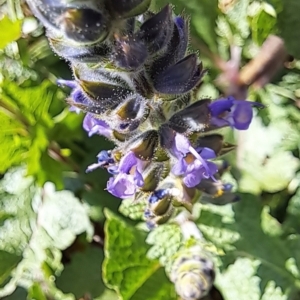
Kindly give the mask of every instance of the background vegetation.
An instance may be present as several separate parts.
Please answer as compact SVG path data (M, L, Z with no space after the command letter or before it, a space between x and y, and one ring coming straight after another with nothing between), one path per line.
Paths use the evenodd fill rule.
M102 169L86 175L85 170L100 150L113 147L105 139L98 136L88 138L82 127L83 115L71 112L64 101L69 91L56 86L56 78L70 78L69 66L52 53L42 28L23 1L1 0L0 38L0 79L1 83L0 106L0 207L0 298L12 300L33 299L95 299L99 300L128 299L143 300L178 299L170 282L164 272L182 239L177 227L171 224L163 225L149 233L140 225L141 207L122 203L104 190L108 176ZM190 16L192 48L197 49L208 71L198 97L219 97L223 90L215 80L226 71L219 62L230 60L230 46L236 45L242 48L242 66L254 57L269 34L278 34L284 39L290 58L283 69L262 89L249 88L248 99L263 103L267 107L257 113L249 130L238 134L228 134L227 138L238 144L237 150L225 158L232 163L231 172L225 175L227 180L236 186L242 200L234 205L219 206L196 204L196 223L211 246L217 268L216 287L222 296L214 289L208 299L269 300L300 299L300 172L300 60L300 0L187 0L173 0L175 11ZM168 2L158 0L155 4L159 7Z

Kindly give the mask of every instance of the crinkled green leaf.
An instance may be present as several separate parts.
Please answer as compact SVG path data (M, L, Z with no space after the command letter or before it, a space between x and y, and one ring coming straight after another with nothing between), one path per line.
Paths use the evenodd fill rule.
M240 182L240 190L246 192L251 192L257 194L261 191L276 192L281 190L288 186L295 174L295 173L299 166L299 161L291 152L281 149L282 142L290 128L290 124L286 121L277 119L277 124L271 123L268 127L264 126L258 118L254 118L247 132L240 133L243 137L243 145L241 149L241 168L243 176Z
M156 228L150 232L147 238L146 242L153 246L148 250L147 256L152 259L158 259L163 266L169 271L172 264L172 260L174 259L174 256L178 251L182 245L183 240L180 228L178 225L172 224L165 224Z
M246 257L258 262L255 269L251 271L251 277L255 275L260 281L259 283L262 296L266 292L270 281L274 281L276 286L282 290L283 295L288 295L299 283L299 278L286 264L293 255L292 247L288 247L287 242L281 239L280 232L278 232L279 223L263 208L258 198L250 195L242 194L241 201L233 206L234 217L231 213L226 216L214 211L209 211L211 206L205 205L202 209L198 224L205 237L219 248L220 257L224 264L222 269L226 268L228 263L231 264L235 259ZM229 238L228 231L232 232L232 239ZM234 285L239 283L235 280ZM218 238L222 241L217 242Z
M25 178L25 169L16 169L7 173L0 183L0 256L1 266L0 277L2 285L0 289L0 297L11 294L19 285L27 289L31 298L43 299L43 294L47 300L49 295L55 299L74 300L74 296L70 294L64 294L55 287L53 280L62 270L61 259L62 255L60 250L70 246L77 235L86 232L90 239L93 230L84 207L74 195L68 191L55 192L53 184L48 184L43 189L36 187L32 177ZM99 264L99 273L101 266Z
M4 16L0 21L0 30L1 34L0 45L0 49L4 49L8 44L20 38L21 36L21 29L22 21L20 20L12 21L7 17L9 16Z
M286 46L289 53L297 58L300 58L300 45L298 41L300 40L300 31L296 29L300 27L300 21L298 13L300 9L300 2L297 0L286 0L282 2L282 9L278 15L278 26L280 31L280 35L283 37Z
M48 112L49 107L55 95L57 88L53 84L46 80L39 85L34 87L28 87L24 88L20 87L15 83L6 81L1 84L2 92L2 98L4 102L11 105L15 108L18 109L29 125L34 125L38 122L43 125L49 127L53 126L53 122Z
M120 295L121 299L146 299L169 299L176 299L170 293L173 289L160 265L157 261L150 260L146 255L149 247L145 242L145 237L142 232L127 224L111 212L106 209L105 213L107 220L105 226L105 234L106 238L105 245L105 258L103 268L104 280L108 287L113 288Z
M253 18L251 22L252 32L252 37L255 42L259 45L260 45L260 47L270 34L272 34L276 33L276 18L265 10L263 4L261 8L258 12Z
M236 29L239 33L245 40L249 34L249 24L247 18L248 14L247 12L249 5L250 1L248 0L241 0L239 1L232 1L232 4L231 4L226 12L226 14L230 23L234 25Z
M53 121L48 111L51 102L55 97L56 88L49 82L45 80L40 86L23 88L12 82L4 81L1 86L2 90L0 97L0 115L2 123L2 129L0 133L0 141L1 145L0 154L0 172L4 172L10 167L22 163L28 163L28 174L37 177L40 184L44 184L47 179L44 175L46 165L44 163L43 157L46 153L48 156L47 150L50 142L48 134L53 125ZM54 182L58 184L61 183L60 172L52 173L54 178Z
M300 234L300 189L298 188L294 196L290 198L289 204L287 210L287 216L285 219L285 220L284 224L286 228L293 228L296 232Z
M46 230L48 234L53 240L53 245L59 249L64 249L71 245L77 235L86 232L89 239L91 239L93 233L93 229L88 216L86 208L82 204L70 191L55 191L54 185L50 183L45 184L44 192L43 205L39 211L40 218L40 225Z
M257 269L259 265L259 261L246 258L239 258L236 262L227 269L221 276L217 276L216 284L221 290L225 300L237 299L242 300L271 300L287 300L287 296L283 294L282 290L278 287L275 286L274 281L269 281L266 287L265 291L261 292L259 284L260 284L260 278L256 275ZM238 281L236 280L238 273Z
M1 281L6 280L5 284L0 290L0 297L12 293L18 284L28 289L36 279L36 274L40 274L41 277L47 278L41 267L45 263L51 268L60 269L60 252L52 247L52 241L43 229L38 223L39 216L38 212L41 199L41 190L34 186L32 178L24 178L25 174L25 169L16 169L6 174L1 182L0 191L0 211L7 216L0 224L0 260L5 260L4 265L4 269L1 268Z
M119 210L122 214L134 220L143 220L144 216L144 212L147 204L146 205L146 200L143 200L133 201L133 199L126 199L121 202L121 204Z

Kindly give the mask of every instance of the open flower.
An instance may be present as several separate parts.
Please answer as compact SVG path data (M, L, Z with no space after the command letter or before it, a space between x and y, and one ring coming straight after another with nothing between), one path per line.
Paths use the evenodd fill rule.
M172 147L170 150L173 156L177 157L177 161L174 165L172 169L172 173L177 176L182 176L184 184L188 187L194 187L200 183L201 179L206 178L204 179L212 178L214 179L213 175L218 171L217 166L212 162L206 160L211 159L216 157L214 151L209 148L202 148L196 149L192 147L188 139L184 136L180 134L176 133Z
M111 136L112 130L111 130L109 125L104 121L99 119L94 118L91 114L87 113L83 121L83 126L84 130L88 132L89 137L95 134L102 135L108 138L112 137Z
M143 164L140 159L137 158L132 151L129 151L120 161L118 168L116 171L117 175L110 178L107 184L107 190L113 195L120 198L128 198L134 196L136 192L137 188L143 186L144 182L141 172L143 167Z
M111 151L101 150L97 156L98 160L98 162L91 165L87 168L86 172L90 172L100 167L103 168L107 168L110 174L115 174L114 171L116 168L115 164L115 160L112 158Z
M252 106L256 106L263 107L263 105L259 103L255 102L246 101L238 100L232 97L222 98L213 102L209 105L209 109L211 114L211 123L219 127L228 126L228 125L236 129L240 130L244 130L248 129L253 117L253 113Z

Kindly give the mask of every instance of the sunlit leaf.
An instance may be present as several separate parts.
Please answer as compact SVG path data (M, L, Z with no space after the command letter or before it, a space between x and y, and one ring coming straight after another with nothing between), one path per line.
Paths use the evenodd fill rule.
M4 16L0 21L0 30L1 34L0 45L0 49L2 49L10 43L20 38L21 34L21 29L22 21L20 20L12 21L7 17L9 16Z
M105 283L111 288L115 289L122 299L143 299L147 296L147 299L171 299L177 299L170 295L176 296L172 293L173 287L169 282L165 274L158 261L148 259L146 254L149 247L145 242L145 238L142 232L127 224L106 209L106 216L107 220L105 226L106 241L105 246L105 258L103 268Z

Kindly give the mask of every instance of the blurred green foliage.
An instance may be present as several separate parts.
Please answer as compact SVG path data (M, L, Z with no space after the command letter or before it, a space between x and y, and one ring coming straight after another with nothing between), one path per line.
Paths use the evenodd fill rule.
M54 55L48 45L42 29L22 1L1 1L0 40L0 171L1 175L0 186L0 299L38 299L96 299L101 300L126 299L178 299L165 272L170 269L170 261L183 243L179 227L172 224L163 225L148 233L140 223L144 203L132 204L125 200L119 209L120 201L104 191L108 176L102 169L86 175L85 170L101 149L108 149L113 146L98 135L88 139L81 126L83 116L70 112L64 100L69 91L58 88L55 83L57 78L68 78L70 74L67 64ZM242 199L239 203L222 207L208 204L196 204L194 213L196 222L207 241L207 246L214 255L217 271L216 286L225 299L254 300L296 300L300 298L300 187L300 110L300 35L299 0L293 0L218 0L175 0L171 1L157 0L152 7L157 9L169 1L173 4L175 12L190 16L191 41L209 71L199 91L200 97L220 95L221 91L214 81L221 72L216 59L230 60L230 46L235 45L242 47L242 66L254 57L269 34L277 34L283 38L288 51L294 58L261 90L249 89L248 99L262 102L267 107L257 113L249 130L236 135L228 134L228 138L238 143L237 151L226 157L233 166L230 174L226 174L226 180L238 187ZM212 293L210 300L217 300Z

